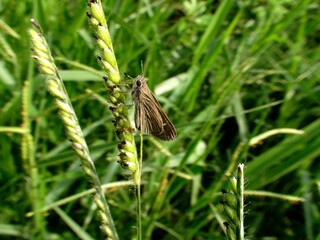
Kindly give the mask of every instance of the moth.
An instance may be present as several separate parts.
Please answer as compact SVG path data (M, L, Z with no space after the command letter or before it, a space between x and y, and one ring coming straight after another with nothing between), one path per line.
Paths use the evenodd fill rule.
M176 137L176 131L174 126L163 109L158 101L148 86L146 80L143 76L139 75L133 80L132 96L135 107L135 115L134 113L135 121L135 126L141 133L146 134L150 134L157 138L161 140L168 141L174 140Z

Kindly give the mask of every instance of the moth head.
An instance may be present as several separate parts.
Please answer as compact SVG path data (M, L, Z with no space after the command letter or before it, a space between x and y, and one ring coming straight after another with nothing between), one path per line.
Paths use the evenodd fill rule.
M137 87L142 87L146 84L146 80L143 76L139 75L135 78L134 84L135 83L134 85Z

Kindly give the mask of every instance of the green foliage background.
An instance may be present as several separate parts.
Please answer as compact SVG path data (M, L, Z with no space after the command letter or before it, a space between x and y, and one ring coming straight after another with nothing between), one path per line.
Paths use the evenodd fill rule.
M225 239L223 223L225 219L220 201L222 188L228 188L228 180L238 162L245 162L246 190L266 191L305 198L305 202L295 202L273 197L247 195L245 224L247 237L253 239L320 239L319 225L320 153L319 60L320 4L317 0L241 1L173 1L169 0L149 1L102 1L107 16L120 71L134 76L141 73L140 61L143 61L143 73L177 128L178 136L174 142L160 142L146 135L144 144L143 203L143 215L144 239ZM75 195L90 187L80 169L78 160L65 137L64 130L51 97L47 92L44 77L39 74L32 59L27 29L31 27L30 18L36 18L42 27L82 127L102 182L111 184L106 193L120 238L128 239L135 235L135 201L132 187L116 185L129 178L117 163L117 145L111 115L105 101L107 93L102 83L102 73L96 59L97 54L86 16L86 1L27 1L14 1L2 0L0 4L0 95L0 239L102 239L99 222L89 193L79 198ZM33 138L35 167L28 165L22 158L23 133L18 131L28 128ZM276 134L253 146L248 145L249 140L265 132L281 128L304 129L305 135ZM30 169L38 168L38 195L30 198ZM32 209L34 201L47 208L39 220L26 216ZM23 102L22 88L27 79L31 83L26 89L26 98ZM26 116L22 114L22 102L30 109ZM31 126L23 126L23 116L31 120ZM61 206L54 203L68 197Z

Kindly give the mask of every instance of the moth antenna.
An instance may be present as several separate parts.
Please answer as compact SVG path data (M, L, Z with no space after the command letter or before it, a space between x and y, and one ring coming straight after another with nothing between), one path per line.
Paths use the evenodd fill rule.
M144 70L143 66L143 62L142 59L140 63L141 65L141 72L142 74L140 75L144 76Z
M131 79L134 78L130 76L130 75L125 72L124 74L126 78L127 77Z

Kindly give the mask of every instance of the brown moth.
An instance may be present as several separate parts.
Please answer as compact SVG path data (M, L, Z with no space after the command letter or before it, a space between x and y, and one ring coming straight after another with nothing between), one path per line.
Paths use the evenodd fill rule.
M146 134L150 134L157 138L161 140L168 141L174 140L176 137L176 132L175 128L164 111L160 104L151 91L148 86L146 80L142 75L138 75L134 80L132 92L132 96L135 106L135 126L141 133Z

